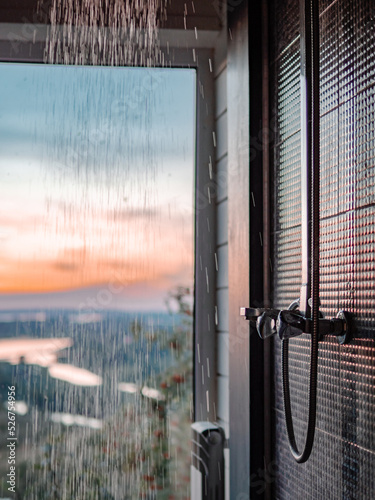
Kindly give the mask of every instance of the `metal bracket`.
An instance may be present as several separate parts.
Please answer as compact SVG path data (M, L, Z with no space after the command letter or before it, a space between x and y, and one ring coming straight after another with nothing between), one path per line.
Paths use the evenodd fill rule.
M265 310L264 308L255 308L241 307L240 310L240 316L244 317L244 319L254 321L256 321L258 317L262 315Z
M297 336L303 333L312 334L312 321L310 318L306 318L298 312L293 312L289 311L280 311L277 319L276 330L281 339ZM350 339L350 329L349 314L345 311L340 311L335 318L328 319L324 318L319 318L319 340L321 340L327 335L334 335L340 344L348 343Z

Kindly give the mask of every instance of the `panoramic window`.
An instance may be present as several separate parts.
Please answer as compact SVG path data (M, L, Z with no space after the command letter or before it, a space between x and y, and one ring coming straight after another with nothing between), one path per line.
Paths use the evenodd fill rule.
M192 401L193 188L195 160L195 70L180 69L157 69L59 66L28 64L0 64L1 121L0 146L1 199L0 234L0 419L2 432L0 452L0 496L6 498L17 492L17 498L62 499L189 498L190 446L189 442Z

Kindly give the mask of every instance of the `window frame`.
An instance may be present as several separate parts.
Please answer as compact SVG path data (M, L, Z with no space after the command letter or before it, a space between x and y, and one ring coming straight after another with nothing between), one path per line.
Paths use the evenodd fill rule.
M193 420L216 421L217 394L216 381L217 364L216 353L216 323L215 319L216 285L215 244L216 240L216 210L215 201L210 198L209 188L215 181L215 127L214 112L215 108L214 77L211 67L214 56L214 49L218 35L217 31L204 32L197 39L193 30L188 31L166 29L159 32L161 50L164 56L164 68L188 68L196 70L196 118L194 202L194 306L193 399L194 403ZM45 43L48 31L48 25L30 23L0 23L0 63L32 63L43 64Z

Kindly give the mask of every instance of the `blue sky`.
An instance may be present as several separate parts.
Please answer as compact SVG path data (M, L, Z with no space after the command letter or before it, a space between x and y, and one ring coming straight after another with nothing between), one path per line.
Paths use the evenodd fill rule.
M71 307L77 304L77 290L104 290L115 273L126 285L117 300L120 304L131 303L131 309L142 308L142 294L151 309L161 309L167 289L180 284L191 284L193 255L193 194L195 139L195 71L187 70L0 64L0 181L0 290L7 306L24 308L29 294L34 294L32 302L35 307L35 293L48 294L49 299L59 297L51 292L62 291L61 306ZM46 295L40 295L41 301L46 303Z

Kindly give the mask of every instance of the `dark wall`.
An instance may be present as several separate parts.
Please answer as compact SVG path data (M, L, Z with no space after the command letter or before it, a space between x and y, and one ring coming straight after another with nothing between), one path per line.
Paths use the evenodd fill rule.
M313 452L307 463L298 466L290 455L284 423L281 380L281 346L276 338L274 342L274 395L273 402L275 475L269 479L274 487L274 497L279 499L302 498L365 499L375 498L374 468L375 464L375 151L375 7L371 0L320 0L320 58L321 72L320 95L321 128L320 287L321 309L327 317L335 316L341 308L353 313L356 327L355 338L349 345L339 346L335 338L328 337L320 343L319 363L317 427ZM301 282L300 169L299 12L298 0L273 0L271 4L271 100L271 131L274 139L271 155L273 162L273 305L283 309L299 295ZM290 372L293 414L299 447L303 445L307 422L307 408L310 340L304 336L290 341Z

